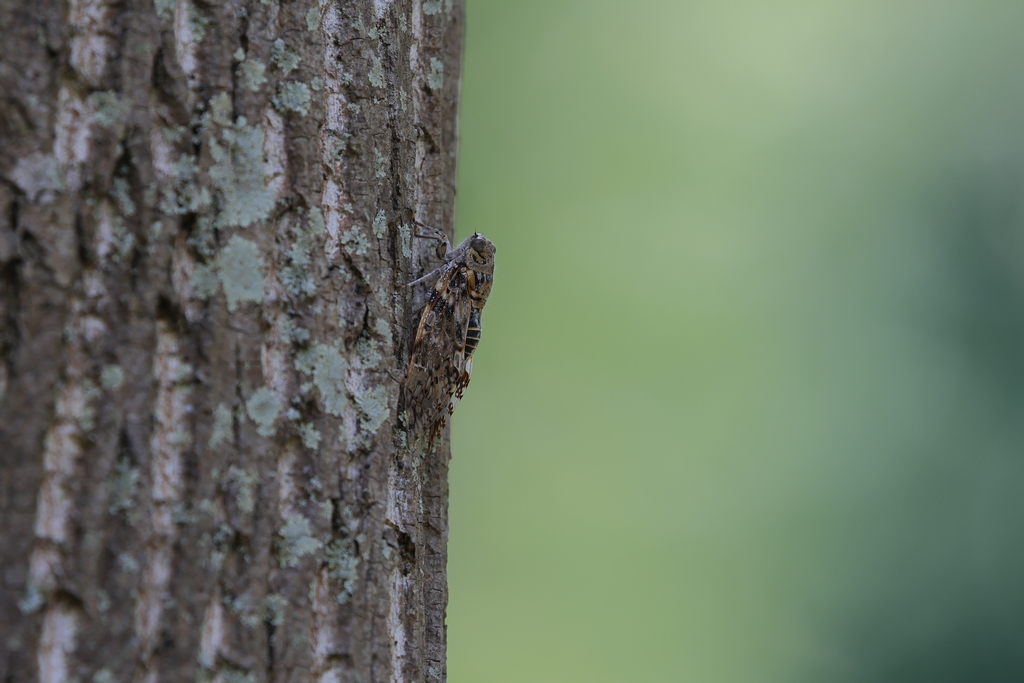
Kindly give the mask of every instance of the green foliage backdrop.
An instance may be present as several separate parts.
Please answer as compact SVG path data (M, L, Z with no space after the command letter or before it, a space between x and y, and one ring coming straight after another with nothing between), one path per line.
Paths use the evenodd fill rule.
M1024 3L992 0L698 1L469 0L457 221L460 236L479 229L498 245L496 278L472 385L454 420L451 514L450 680L457 683L1024 681L1024 39Z

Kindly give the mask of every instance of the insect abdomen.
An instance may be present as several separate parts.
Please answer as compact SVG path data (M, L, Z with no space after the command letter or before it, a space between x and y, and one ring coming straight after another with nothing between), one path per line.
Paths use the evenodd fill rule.
M472 356L479 343L482 334L479 309L473 309L470 316L467 327L465 347L465 355L467 358Z

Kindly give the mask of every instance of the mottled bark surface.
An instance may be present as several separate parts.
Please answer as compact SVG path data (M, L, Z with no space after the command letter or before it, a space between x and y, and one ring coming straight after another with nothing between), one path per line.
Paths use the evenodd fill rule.
M220 4L201 0L7 0L0 4L0 582L0 681L441 681L445 675L447 444L431 455L409 451L396 410L415 312L411 291L400 286L431 266L434 246L413 240L413 219L451 230L463 11L460 0L237 0Z

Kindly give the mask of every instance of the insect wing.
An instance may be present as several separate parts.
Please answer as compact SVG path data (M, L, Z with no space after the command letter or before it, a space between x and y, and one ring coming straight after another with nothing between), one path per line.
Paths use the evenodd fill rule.
M411 430L414 439L424 431L428 431L431 445L446 423L469 381L466 354L466 337L471 311L465 273L454 265L443 271L433 289L422 314L416 333L406 383L407 400L406 404L411 412Z

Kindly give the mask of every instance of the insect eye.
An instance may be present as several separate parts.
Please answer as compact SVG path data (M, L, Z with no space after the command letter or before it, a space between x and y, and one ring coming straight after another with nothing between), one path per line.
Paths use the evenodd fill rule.
M485 252L488 243L486 239L481 236L480 237L478 232L473 238L470 243L471 248L475 251L480 252Z

